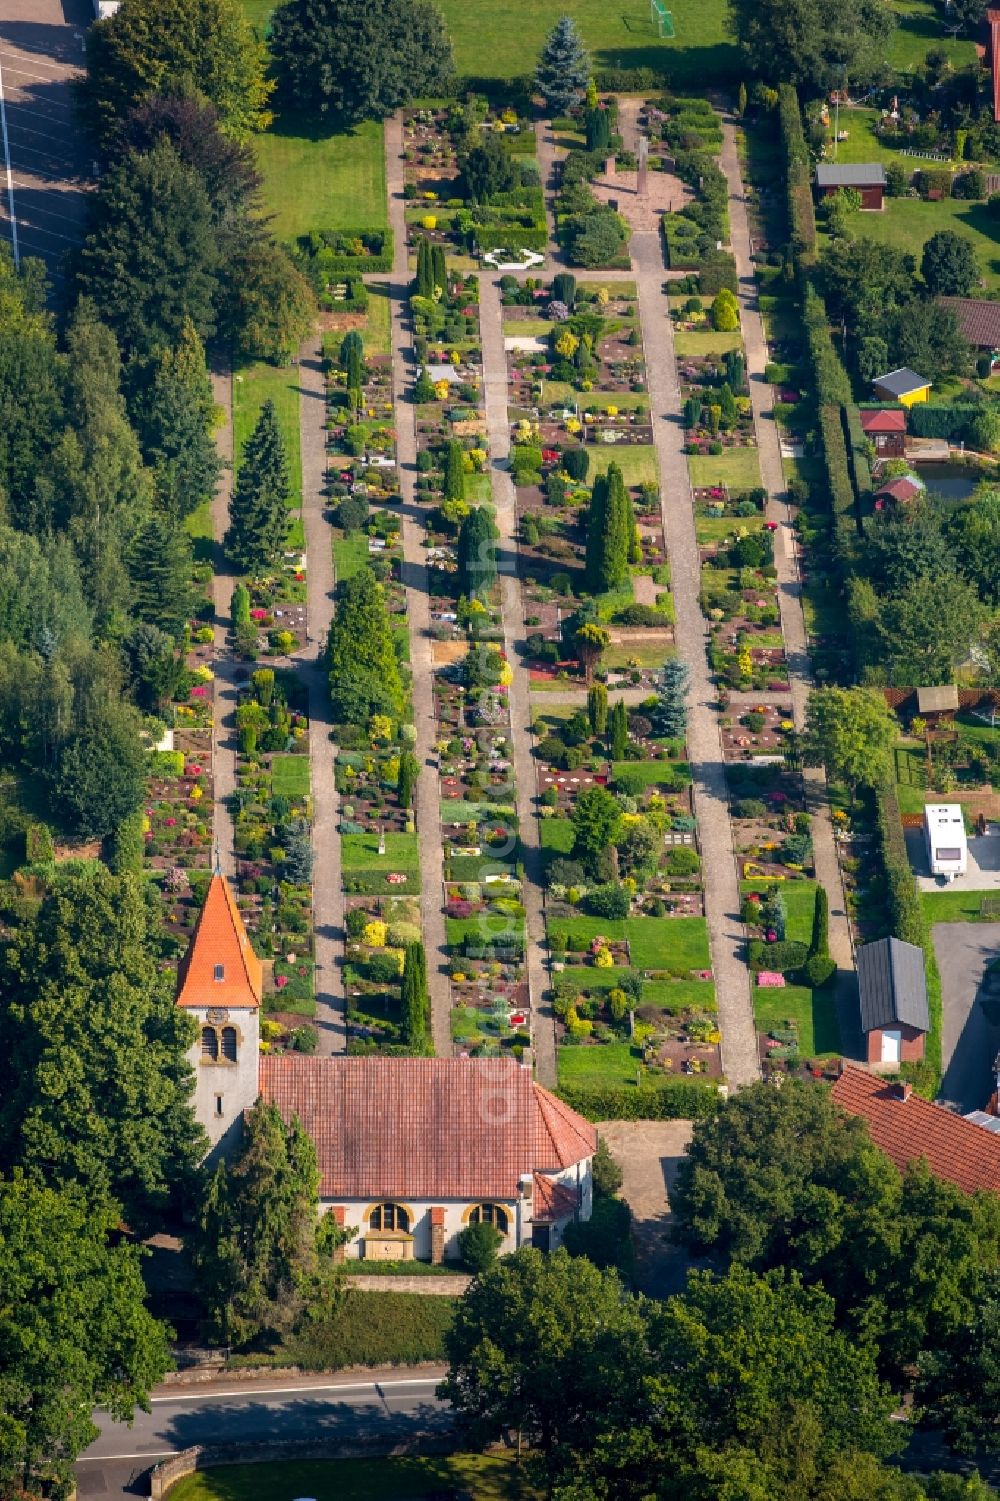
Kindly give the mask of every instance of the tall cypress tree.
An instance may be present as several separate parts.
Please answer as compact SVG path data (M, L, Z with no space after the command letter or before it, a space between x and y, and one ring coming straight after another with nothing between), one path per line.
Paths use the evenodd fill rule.
M497 576L495 527L488 511L483 506L472 509L463 521L459 536L457 554L460 591L470 599L475 598L485 599L491 591Z
M547 110L553 116L564 115L578 102L586 90L591 70L591 65L578 26L571 16L565 15L558 20L545 41L535 73L535 88L543 96Z
M431 247L431 266L432 296L434 288L440 288L442 293L447 289L447 274L445 250L443 245L435 243Z
M460 440L450 439L447 444L445 461L444 492L446 501L464 500L465 490L464 453Z
M225 538L226 550L235 568L242 574L251 575L262 572L276 562L283 548L288 528L287 503L290 493L287 457L273 401L264 402L256 427L245 445L230 506L230 525Z
M156 510L137 537L130 552L129 567L133 588L132 614L139 620L157 626L175 639L180 637L193 608L193 593L191 584L192 554L191 540L173 516Z
M596 594L619 588L628 578L628 570L636 529L632 504L623 480L622 472L617 464L611 464L605 476L598 476L594 483L588 520L585 565L586 584L590 592Z
M364 374L364 347L362 334L357 330L351 330L345 336L340 345L338 360L341 367L345 372L348 390L360 389L363 384Z
M587 700L587 710L589 723L592 731L596 736L604 733L607 727L608 715L608 692L605 683L594 683L588 691Z
M405 697L393 643L392 630L382 588L371 569L365 566L344 583L330 634L328 656L332 705L335 719L341 723L366 724L374 713L386 713L396 718L402 712Z
M433 296L433 275L431 246L429 241L421 236L417 246L416 267L416 293L422 297L429 298Z
M628 741L628 722L626 704L620 698L611 708L608 722L609 754L611 760L617 762L624 760Z
M422 941L416 941L406 945L401 988L401 1002L402 1022L407 1045L416 1052L428 1052L428 1029L429 995L426 954Z

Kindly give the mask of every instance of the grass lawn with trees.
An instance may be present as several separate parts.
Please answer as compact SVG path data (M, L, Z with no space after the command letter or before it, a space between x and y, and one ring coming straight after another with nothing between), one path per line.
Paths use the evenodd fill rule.
M348 133L333 133L317 125L314 129L299 121L278 122L256 140L258 161L264 180L264 200L272 219L271 228L277 239L288 242L314 229L379 228L387 224L385 161L383 127L377 122L365 122Z
M803 986L787 985L782 989L753 989L753 1006L755 1022L761 1032L773 1027L783 1027L790 1020L795 1022L798 1038L799 1054L805 1059L837 1054L842 1050L832 987L815 990Z
M930 0L894 0L893 7L897 17L897 27L890 40L887 60L891 68L912 73L922 68L928 51L932 48L944 51L954 69L960 69L974 62L976 54L974 42L971 37L952 37L942 30L940 9Z
M277 1496L308 1495L319 1501L379 1501L392 1496L414 1498L457 1492L476 1495L477 1501L528 1501L539 1493L528 1485L513 1456L489 1456L477 1454L457 1454L443 1457L399 1457L366 1460L300 1461L228 1466L206 1470L182 1479L171 1491L171 1501L260 1501Z
M296 366L278 367L262 363L255 363L236 370L233 377L233 412L234 446L237 473L240 454L258 419L262 407L268 399L273 401L289 464L290 494L290 508L297 508L301 503L301 462L299 400L299 375Z
M924 244L935 232L951 229L971 240L984 284L982 295L989 296L1000 290L1000 259L995 220L984 203L950 199L932 202L911 198L888 198L883 212L858 215L857 234L910 253L919 265Z
M787 938L791 941L800 941L808 944L811 940L815 905L816 882L811 880L781 882L781 891L787 914ZM751 881L741 881L741 894L769 889L773 883L765 881Z
M598 67L648 67L661 70L675 87L710 78L717 83L738 74L738 55L725 30L726 0L706 0L698 7L673 7L675 39L658 39L645 0L624 0L620 6L609 7L600 0L575 0L571 12ZM459 74L495 78L517 77L533 71L535 60L548 32L567 8L560 4L537 4L530 0L493 0L487 8L477 9L473 20L467 0L442 0L441 7L451 34Z

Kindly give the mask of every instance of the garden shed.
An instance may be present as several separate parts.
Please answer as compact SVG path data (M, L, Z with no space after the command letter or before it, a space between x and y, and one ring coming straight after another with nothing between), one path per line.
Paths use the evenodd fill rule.
M866 1043L866 1059L871 1064L895 1065L921 1060L924 1054L924 1040L930 1025L923 952L921 947L890 937L858 947L856 956L861 1024Z
M816 184L819 196L824 199L845 188L858 192L861 198L861 209L869 211L881 211L884 207L886 180L884 166L880 163L819 163L816 169Z
M932 383L907 367L901 367L875 379L872 383L877 399L897 402L906 408L918 403L928 401Z
M951 721L959 710L959 697L957 685L952 684L917 688L917 715L933 726L945 721Z
M860 421L863 434L873 442L876 452L876 457L880 459L901 458L905 457L906 413L901 407L892 409L866 410L860 411Z
M983 299L945 296L937 299L940 305L954 312L961 334L976 349L992 353L1000 350L1000 302Z
M922 486L913 479L907 476L899 476L883 484L875 493L874 502L875 509L879 511L884 509L888 503L897 504L906 504L914 500L921 492Z

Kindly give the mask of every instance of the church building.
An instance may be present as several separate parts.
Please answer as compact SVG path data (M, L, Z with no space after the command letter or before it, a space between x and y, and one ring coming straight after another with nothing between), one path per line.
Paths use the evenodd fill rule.
M488 1060L259 1054L259 1020L263 991L262 971L225 878L214 875L189 948L179 970L178 1004L194 1012L200 1031L189 1057L196 1074L195 1110L211 1141L210 1157L224 1155L238 1146L245 1112L260 1098L274 1103L286 1120L296 1115L315 1143L320 1174L320 1208L350 1233L343 1252L348 1258L443 1261L457 1256L457 1237L465 1226L486 1220L502 1233L502 1252L530 1243L543 1250L556 1248L568 1223L589 1219L592 1205L592 1160L597 1144L596 1128L535 1082L529 1069L508 1058Z

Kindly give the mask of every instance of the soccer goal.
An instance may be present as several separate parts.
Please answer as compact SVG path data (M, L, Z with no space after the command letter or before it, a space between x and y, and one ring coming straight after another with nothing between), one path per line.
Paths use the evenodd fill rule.
M675 31L672 14L666 7L662 0L650 0L651 6L651 19L657 30L658 37L663 40L675 37Z

